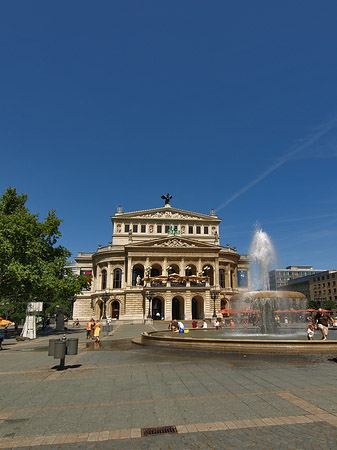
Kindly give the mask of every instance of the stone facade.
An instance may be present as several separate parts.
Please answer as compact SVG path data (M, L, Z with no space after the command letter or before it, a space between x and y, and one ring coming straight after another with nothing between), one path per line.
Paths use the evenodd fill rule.
M174 208L169 203L161 208L125 213L119 208L115 215L111 217L113 228L112 240L107 247L99 245L95 253L79 253L75 259L78 273L92 274L91 288L77 296L74 306L73 316L83 321L91 317L98 319L108 317L128 321L142 321L148 318L170 320L174 318L184 320L211 318L216 311L229 306L231 295L249 289L249 261L247 255L239 255L235 248L228 244L224 247L220 245L219 228L221 221L212 210L210 215L199 214Z

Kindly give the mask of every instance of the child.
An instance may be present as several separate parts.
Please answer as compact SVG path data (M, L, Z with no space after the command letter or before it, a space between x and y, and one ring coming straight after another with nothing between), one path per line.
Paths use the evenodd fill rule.
M310 323L307 329L307 339L310 340L314 340L314 326L311 324Z

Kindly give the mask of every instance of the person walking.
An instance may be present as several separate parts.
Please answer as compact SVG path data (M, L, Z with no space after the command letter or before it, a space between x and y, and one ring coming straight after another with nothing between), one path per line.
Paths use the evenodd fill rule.
M99 321L97 322L96 323L94 327L94 332L95 342L100 342L100 337L101 325Z
M94 335L95 321L92 317L91 319L91 326L90 335L90 339L94 339Z
M92 320L94 319L90 319L86 324L86 339L89 339L90 337L92 326Z
M327 340L328 331L329 323L333 324L333 321L329 314L325 312L323 312L322 308L319 308L314 320L314 326L321 331L322 336L322 340Z

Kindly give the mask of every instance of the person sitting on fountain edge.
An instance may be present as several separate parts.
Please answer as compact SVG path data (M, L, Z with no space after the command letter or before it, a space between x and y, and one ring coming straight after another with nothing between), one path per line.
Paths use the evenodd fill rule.
M326 313L322 311L322 308L319 308L314 320L315 329L316 328L320 330L322 334L322 340L326 340L327 339L329 323L333 324L333 321L329 314Z

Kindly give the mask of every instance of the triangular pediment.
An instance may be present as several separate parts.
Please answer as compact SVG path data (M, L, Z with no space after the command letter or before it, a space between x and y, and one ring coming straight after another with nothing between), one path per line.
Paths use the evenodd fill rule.
M193 239L183 238L175 236L171 236L164 238L157 239L141 242L135 243L131 243L126 246L128 248L146 249L150 248L154 249L155 248L161 249L170 248L174 248L209 249L215 249L219 250L219 246L206 243L198 241Z
M197 213L192 212L180 209L171 207L162 207L153 209L138 211L123 213L111 217L112 220L116 221L117 219L121 221L133 219L138 219L174 221L176 220L181 221L201 221L214 222L218 223L222 221L216 215L208 215Z

